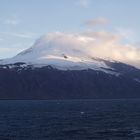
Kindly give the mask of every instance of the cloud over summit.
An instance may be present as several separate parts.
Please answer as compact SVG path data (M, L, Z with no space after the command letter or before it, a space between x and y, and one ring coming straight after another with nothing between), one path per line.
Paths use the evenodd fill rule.
M140 62L139 64L140 58L140 48L139 48L128 43L122 43L122 41L121 41L123 38L117 34L109 32L101 31L96 32L92 31L94 32L73 33L67 33L59 32L49 33L43 36L37 41L35 46L45 46L43 47L49 46L48 51L53 52L61 53L65 53L67 55L76 55L80 57L84 57L86 56L93 57L97 57L101 58L110 59L123 62L126 63L136 66L140 68Z

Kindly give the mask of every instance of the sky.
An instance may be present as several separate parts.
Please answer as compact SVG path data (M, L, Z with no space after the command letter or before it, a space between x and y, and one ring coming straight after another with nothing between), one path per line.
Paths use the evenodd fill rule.
M139 48L140 41L139 36L140 38L140 15L139 17L140 9L140 0L0 0L0 59L11 57L23 50L30 47L35 41L37 39L44 34L51 32L72 32L77 33L93 31L97 31L101 33L110 32L114 34L119 34L123 39L123 43L129 42Z

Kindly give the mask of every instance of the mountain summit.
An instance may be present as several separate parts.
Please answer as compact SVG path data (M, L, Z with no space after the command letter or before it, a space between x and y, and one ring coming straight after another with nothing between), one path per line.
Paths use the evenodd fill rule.
M74 70L91 69L105 71L104 69L111 69L111 67L107 65L104 61L95 57L90 54L91 53L88 47L88 44L94 42L94 39L90 37L75 35L69 34L65 34L57 32L57 33L48 34L43 36L39 39L37 40L33 46L26 50L20 53L14 57L9 59L2 60L2 64L12 64L20 62L25 63L28 65L33 65L31 66L38 67L47 66L49 65L55 68L63 70Z
M96 47L101 45L102 40L97 40L97 38L83 35L73 34L67 34L56 32L58 33L51 33L43 36L38 40L37 40L33 46L26 50L16 55L15 57L3 60L0 63L0 98L3 99L88 99L127 98L140 98L140 70L130 65L117 61L112 60L111 57L107 58L105 55L101 58L98 54L103 54L104 50L101 52L97 51ZM112 45L111 41L108 45Z

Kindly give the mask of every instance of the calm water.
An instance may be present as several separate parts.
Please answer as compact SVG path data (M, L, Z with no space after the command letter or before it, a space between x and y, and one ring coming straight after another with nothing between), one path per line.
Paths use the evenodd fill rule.
M87 101L82 101L0 101L0 140L140 140L140 100L93 100Z

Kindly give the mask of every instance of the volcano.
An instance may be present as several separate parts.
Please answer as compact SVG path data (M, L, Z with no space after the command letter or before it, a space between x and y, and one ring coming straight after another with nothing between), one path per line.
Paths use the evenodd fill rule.
M102 58L92 54L89 50L89 44L94 44L94 38L83 36L67 34L64 39L64 33L55 33L55 37L52 33L45 35L36 41L34 45L11 58L8 58L0 61L0 99L52 99L56 100L67 99L110 99L133 98L140 98L140 69L133 66L129 64L108 58ZM94 46L92 51L94 52Z

